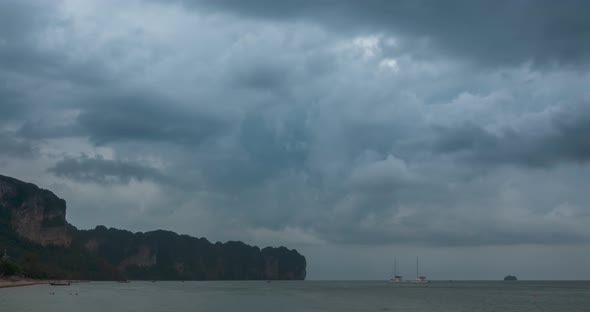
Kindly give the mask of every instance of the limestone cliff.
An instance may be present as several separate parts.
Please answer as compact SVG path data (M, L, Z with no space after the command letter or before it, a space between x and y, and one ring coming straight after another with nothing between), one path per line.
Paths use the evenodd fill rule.
M283 247L275 248L269 247L262 249L238 241L210 243L206 238L197 238L160 230L143 233L137 233L99 226L91 230L79 230L65 221L66 203L51 192L12 178L0 175L0 249L8 248L9 252L23 266L25 274L32 277L104 280L120 279L175 280L265 280L306 279L306 258L296 251Z
M143 233L134 233L127 231L99 226L92 230L76 231L74 242L85 248L87 252L107 260L111 264L117 267L122 274L130 279L197 280L304 280L306 275L306 259L296 251L281 247L277 248L269 247L262 249L239 242L212 243L203 238L196 238L185 235L179 235L173 232L161 230Z
M0 204L7 213L10 219L10 223L15 231L22 237L31 241L42 245L69 246L72 240L72 236L65 218L66 208L65 200L58 197L50 191L39 188L33 184L27 183L8 177L0 175Z

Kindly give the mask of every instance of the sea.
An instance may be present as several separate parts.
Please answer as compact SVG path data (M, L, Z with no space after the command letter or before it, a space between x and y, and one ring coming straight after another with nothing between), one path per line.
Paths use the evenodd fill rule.
M22 311L69 312L152 311L156 312L173 311L258 311L421 311L468 311L472 312L483 311L557 311L561 312L590 311L590 282L580 281L522 281L510 282L496 281L488 282L448 281L440 282L434 281L428 284L392 283L385 281L251 281L155 282L133 281L129 283L101 282L88 282L62 286L41 285L0 289L0 311L18 312Z

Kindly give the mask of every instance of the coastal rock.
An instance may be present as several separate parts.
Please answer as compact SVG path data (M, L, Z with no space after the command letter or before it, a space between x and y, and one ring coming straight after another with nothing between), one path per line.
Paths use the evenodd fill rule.
M306 276L306 258L296 251L283 247L262 249L237 241L211 243L206 238L197 238L162 230L139 233L100 226L90 230L79 230L66 222L66 202L51 192L12 178L0 175L0 248L6 248L22 266L25 274L37 278L107 280L121 280L128 279L151 280L303 280ZM39 246L56 246L61 248L41 248Z
M0 205L7 213L14 231L24 238L44 246L52 245L66 247L70 245L72 240L72 236L65 218L66 208L66 202L50 191L38 188L36 185L22 182L12 178L0 175Z
M265 275L267 280L304 280L306 276L306 259L295 250L290 250L284 247L274 248L268 247L261 250L263 255L265 264Z
M146 245L143 245L139 247L138 252L124 259L117 267L122 271L131 266L139 267L141 268L154 266L157 262L157 258L155 253Z
M137 233L101 226L91 230L81 230L76 232L75 243L84 246L90 252L118 268L121 273L128 279L146 280L155 280L159 279L170 280L304 280L306 275L306 258L296 251L282 247L276 248L268 247L261 250L257 247L234 241L223 243L212 243L203 238L196 238L185 235L179 235L173 232L160 230L143 233Z

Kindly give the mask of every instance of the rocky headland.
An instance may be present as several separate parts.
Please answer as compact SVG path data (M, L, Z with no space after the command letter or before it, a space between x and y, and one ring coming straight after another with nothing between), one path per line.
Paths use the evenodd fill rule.
M139 233L100 226L90 230L80 230L66 221L66 202L52 192L13 178L0 175L0 257L6 248L8 256L1 260L0 267L11 268L13 274L41 279L116 280L128 279L149 280L304 280L306 275L306 258L296 251L281 247L267 247L262 249L236 241L213 243L204 238L198 238L161 230ZM0 272L0 278L7 274Z

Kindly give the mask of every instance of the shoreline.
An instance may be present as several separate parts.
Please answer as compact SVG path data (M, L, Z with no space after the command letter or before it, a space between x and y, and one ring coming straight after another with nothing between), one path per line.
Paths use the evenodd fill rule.
M44 284L48 284L51 282L48 280L42 280L26 279L12 280L0 279L0 289L3 288L20 287L37 285Z

